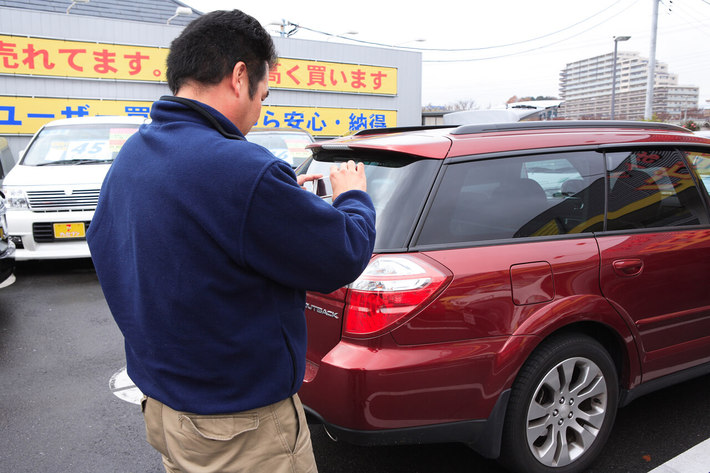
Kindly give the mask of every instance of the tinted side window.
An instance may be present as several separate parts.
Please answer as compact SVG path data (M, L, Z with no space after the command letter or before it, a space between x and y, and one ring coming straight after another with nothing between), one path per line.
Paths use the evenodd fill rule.
M607 153L607 163L609 175L609 192L607 222L607 230L617 230L683 226L707 223L706 211L693 179L680 153L674 150L638 150L629 152Z
M579 233L601 230L603 226L604 174L602 155L592 152L577 152L475 161L448 165L416 244L425 245Z

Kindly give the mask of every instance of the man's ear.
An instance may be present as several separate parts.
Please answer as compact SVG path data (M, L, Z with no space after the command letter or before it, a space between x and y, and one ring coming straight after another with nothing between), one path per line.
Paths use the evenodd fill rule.
M249 83L248 78L246 64L240 61L235 64L233 69L230 83L234 91L237 96L248 92Z

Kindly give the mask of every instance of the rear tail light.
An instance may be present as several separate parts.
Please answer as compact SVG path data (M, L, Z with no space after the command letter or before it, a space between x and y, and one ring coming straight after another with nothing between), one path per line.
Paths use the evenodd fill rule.
M448 276L419 256L399 256L379 256L373 259L359 278L350 285L346 302L344 326L344 335L359 336L371 336L392 328L409 315L426 305L444 286Z

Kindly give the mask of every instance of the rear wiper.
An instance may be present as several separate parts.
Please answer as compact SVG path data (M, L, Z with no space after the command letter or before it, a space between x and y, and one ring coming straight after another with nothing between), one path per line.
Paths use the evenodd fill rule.
M63 165L72 165L95 164L102 164L111 163L114 159L103 159L99 160L95 159L72 159L68 160L64 160L48 162L40 163L35 166Z

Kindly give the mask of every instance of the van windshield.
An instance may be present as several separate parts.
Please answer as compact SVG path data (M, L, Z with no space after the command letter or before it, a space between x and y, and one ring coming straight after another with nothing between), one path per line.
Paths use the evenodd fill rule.
M127 139L138 130L139 125L129 124L115 124L108 123L104 124L55 126L43 129L29 147L22 160L22 165L33 166L83 164L89 164L108 163L112 162Z
M313 142L311 136L305 133L291 133L280 131L275 132L259 130L250 132L246 135L246 139L251 142L258 144L268 149L277 157L286 161L294 168L299 166L312 155L312 152L306 147Z

